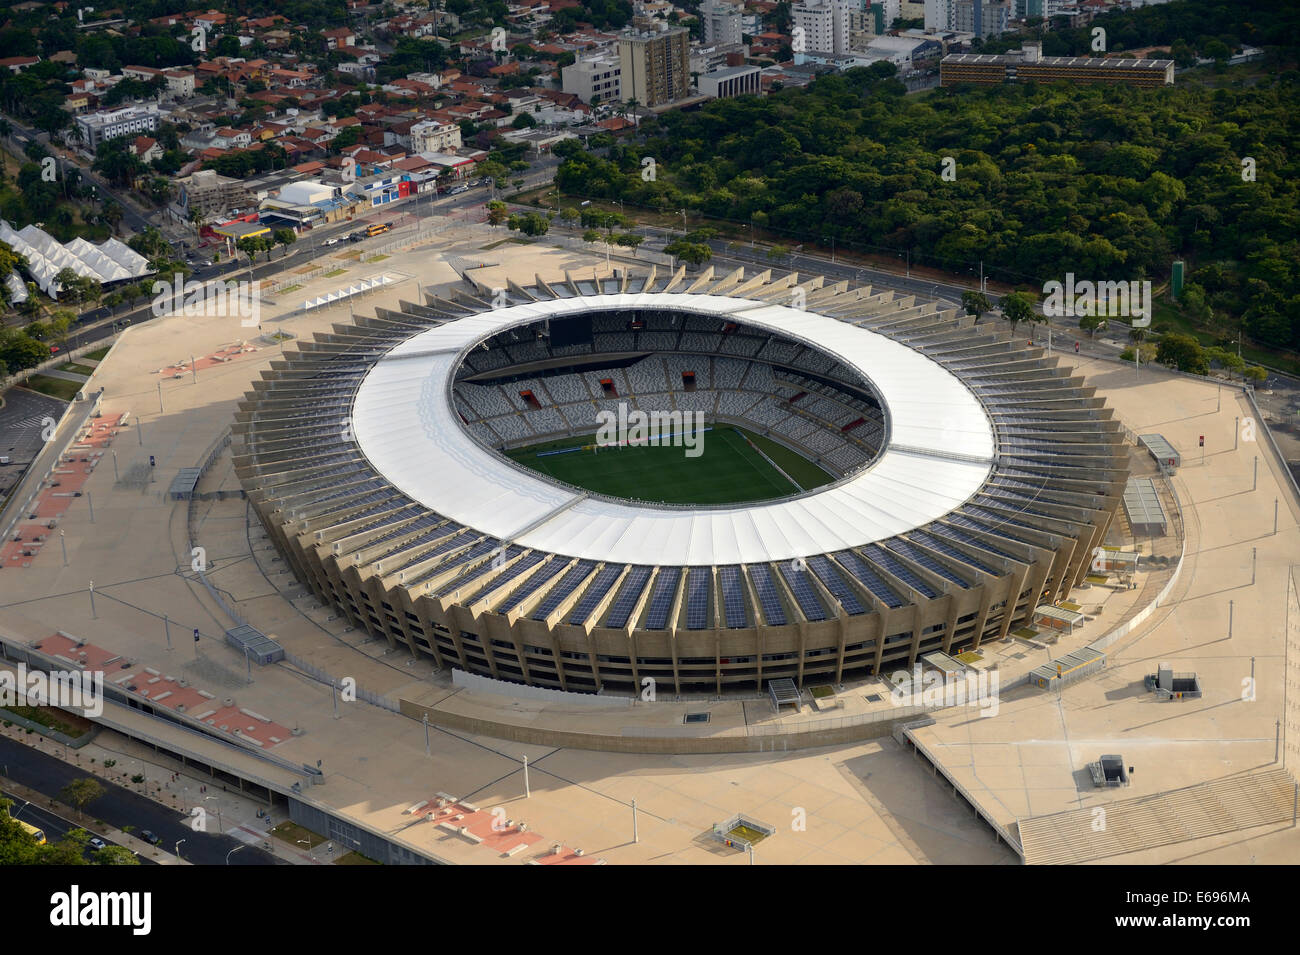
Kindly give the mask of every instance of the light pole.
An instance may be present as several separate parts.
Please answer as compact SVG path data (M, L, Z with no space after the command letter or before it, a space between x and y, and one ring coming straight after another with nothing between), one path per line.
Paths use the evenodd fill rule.
M175 854L178 859L181 858L179 849L180 845L188 840L185 839L181 839L176 842L175 847Z
M225 864L230 866L230 859L232 855L248 847L244 845L241 845L231 850L227 855Z
M217 803L215 809L217 817L219 830L219 834L223 834L222 821L219 798L214 796L206 796L205 801L213 800Z

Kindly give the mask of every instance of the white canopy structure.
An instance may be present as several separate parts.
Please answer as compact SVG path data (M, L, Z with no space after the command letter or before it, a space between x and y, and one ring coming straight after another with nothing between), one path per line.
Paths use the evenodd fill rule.
M352 415L355 438L371 464L404 494L457 522L522 546L594 560L666 565L732 564L807 557L878 541L941 518L979 491L994 465L995 443L992 424L976 396L957 377L932 359L880 334L820 314L738 298L696 294L652 293L574 297L507 307L465 317L412 337L378 360L358 389ZM594 497L554 483L514 465L482 445L465 430L448 396L460 359L471 347L504 329L591 310L622 309L666 309L720 317L776 332L828 352L860 371L878 392L890 423L889 440L874 463L834 485L780 501L732 507L657 507Z
M15 232L7 221L0 220L0 240L27 259L29 273L42 291L55 298L60 290L54 277L64 268L70 268L78 275L104 284L140 278L151 273L148 260L117 239L111 238L97 246L80 237L64 245L36 226L29 225Z
M29 296L26 284L17 273L11 272L5 279L5 283L10 292L10 300L12 304L19 304L26 301Z
M302 304L301 311L309 311L314 309L331 305L341 301L386 285L392 284L395 280L387 274L383 274L358 281L346 287L306 301Z

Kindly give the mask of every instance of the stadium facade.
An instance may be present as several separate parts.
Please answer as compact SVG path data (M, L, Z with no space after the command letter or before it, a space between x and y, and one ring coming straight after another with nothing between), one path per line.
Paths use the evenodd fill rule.
M976 649L1027 622L1038 605L1060 599L1087 574L1121 499L1129 468L1121 424L1092 388L995 322L977 324L954 308L813 276L649 270L595 281L574 276L493 290L468 277L450 290L337 326L274 363L241 404L234 427L236 470L274 546L316 596L395 649L497 679L579 692L640 690L651 677L663 693L753 689L775 678L835 683L911 667L922 653ZM594 431L598 415L619 408L702 411L712 428L742 427L799 453L834 478L824 486L755 504L676 506L609 497L554 481L511 461L503 451Z

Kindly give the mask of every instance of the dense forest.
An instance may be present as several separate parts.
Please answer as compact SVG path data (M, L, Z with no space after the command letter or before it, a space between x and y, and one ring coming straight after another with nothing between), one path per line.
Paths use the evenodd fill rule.
M1297 179L1297 76L1246 88L1210 90L1191 84L1153 90L1021 85L985 89L949 88L912 98L878 66L818 78L811 86L766 97L714 101L698 111L672 113L645 127L647 140L598 155L573 152L559 170L558 183L567 194L615 198L664 211L686 208L804 241L910 257L910 262L962 273L982 263L992 278L1030 289L1066 274L1113 280L1167 277L1173 260L1184 258L1214 314L1244 317L1248 336L1277 347L1300 347L1300 191ZM641 157L649 155L659 162L654 181L643 179ZM1245 159L1254 159L1253 182L1243 178ZM954 180L944 178L945 157L952 157Z
M567 194L613 199L664 211L685 208L799 241L896 255L899 260L966 274L982 265L994 279L1033 290L1068 272L1095 279L1167 279L1174 259L1187 261L1201 325L1235 335L1240 320L1247 335L1268 346L1300 348L1300 174L1296 156L1300 75L1292 70L1239 83L1206 70L1224 86L1216 90L1195 79L1152 90L1036 84L944 88L908 97L887 63L818 78L807 87L757 97L713 101L699 110L672 112L642 125L641 141L598 153L569 149L557 181ZM1102 17L1112 40L1130 48L1170 41L1208 57L1254 42L1267 45L1269 65L1294 64L1300 9L1278 0L1244 6L1209 0L1189 0ZM1087 31L1067 31L1054 40L1060 54L1071 52ZM641 159L654 156L658 174L647 182Z

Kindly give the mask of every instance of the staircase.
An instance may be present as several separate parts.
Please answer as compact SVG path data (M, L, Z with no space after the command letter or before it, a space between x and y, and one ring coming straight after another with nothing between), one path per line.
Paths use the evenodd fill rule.
M1073 810L1020 820L1019 827L1026 864L1071 864L1291 820L1297 783L1283 770L1278 768L1212 781L1164 793L1105 804L1104 818L1092 808Z

